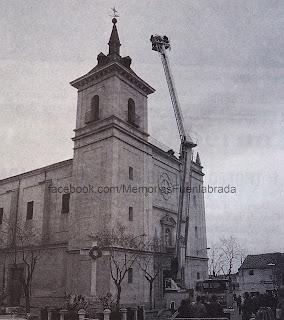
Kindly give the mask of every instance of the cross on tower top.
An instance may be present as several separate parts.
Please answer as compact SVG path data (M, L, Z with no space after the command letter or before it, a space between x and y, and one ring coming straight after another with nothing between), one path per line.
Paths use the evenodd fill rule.
M114 12L112 13L114 14L110 15L111 17L115 18L119 17L118 11L116 10L115 6L112 8L110 9Z
M110 55L114 54L119 56L120 52L119 47L120 49L121 44L120 43L118 34L116 26L117 21L116 17L119 17L118 12L115 7L111 8L112 12L113 10L113 16L112 14L113 19L112 20L113 26L109 42L109 55Z

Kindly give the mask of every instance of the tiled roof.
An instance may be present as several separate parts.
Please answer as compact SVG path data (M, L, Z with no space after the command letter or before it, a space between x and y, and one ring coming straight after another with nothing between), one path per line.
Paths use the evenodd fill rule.
M270 268L275 265L275 266L284 265L284 253L280 253L276 252L278 253L270 253L255 255L249 255L247 256L239 269L261 269Z

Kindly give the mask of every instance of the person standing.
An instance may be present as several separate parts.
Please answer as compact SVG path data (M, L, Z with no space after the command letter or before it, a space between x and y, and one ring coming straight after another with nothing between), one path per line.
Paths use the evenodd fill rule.
M278 298L278 302L276 310L276 319L279 320L284 320L284 287L282 287L279 289Z
M214 295L213 295L209 304L208 305L207 314L209 318L220 318L224 316L223 309L219 302L217 301L217 297Z
M239 313L240 316L241 314L242 300L242 298L240 294L236 299L237 306Z
M252 307L252 311L256 316L258 309L259 311L260 306L260 302L259 293L257 293L251 296Z
M252 302L250 296L248 292L245 292L244 295L244 300L242 304L242 320L249 320L252 316Z
M205 305L201 302L201 297L199 296L197 296L196 301L195 305L194 303L192 310L193 308L193 318L202 318L206 317L206 309Z
M189 318L193 316L193 313L191 303L189 298L181 301L180 307L178 309L178 318Z

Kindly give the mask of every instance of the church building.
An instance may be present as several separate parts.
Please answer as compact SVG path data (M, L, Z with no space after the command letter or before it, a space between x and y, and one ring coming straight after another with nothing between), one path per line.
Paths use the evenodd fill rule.
M72 159L27 172L0 180L0 277L1 289L8 305L18 305L24 296L19 281L19 271L26 274L28 267L23 260L22 251L33 251L37 257L31 287L32 305L60 306L68 294L79 294L95 300L109 292L116 294L115 288L107 266L109 258L106 253L94 260L88 253L94 245L93 235L120 225L136 237L141 237L158 242L161 248L160 255L165 262L154 283L153 296L156 306L165 306L167 290L183 290L194 289L196 281L208 278L206 227L205 219L204 196L203 192L187 192L189 206L182 219L184 245L183 258L184 262L183 283L175 288L165 284L171 274L171 262L175 256L175 247L177 227L177 211L181 177L180 172L181 162L172 150L166 150L151 142L148 131L148 97L156 90L138 76L131 68L132 58L120 56L120 41L114 17L111 35L108 44L109 54L99 53L97 57L97 65L84 75L70 83L78 91L76 124L74 138L74 155ZM134 262L122 283L121 304L147 305L149 301L149 284L138 265ZM193 190L202 190L203 174L199 154L191 160L188 185ZM33 235L21 248L21 239L28 240L24 235ZM17 230L21 231L19 236Z

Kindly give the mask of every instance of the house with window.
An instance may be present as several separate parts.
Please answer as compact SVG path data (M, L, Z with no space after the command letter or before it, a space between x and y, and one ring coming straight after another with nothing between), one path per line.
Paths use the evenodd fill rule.
M270 253L254 255L249 255L247 256L239 269L238 274L239 288L240 292L264 293L272 291L277 290L284 285L284 253L280 253Z
M96 66L82 76L70 83L78 92L73 158L28 172L0 180L0 274L1 292L7 292L7 304L18 305L23 297L19 282L20 273L28 272L20 257L14 258L15 247L19 246L16 229L29 233L32 229L36 236L30 244L25 246L24 250L39 250L41 254L34 271L31 294L33 305L62 305L67 294L80 294L95 300L109 292L116 293L108 268L109 258L106 252L94 260L88 253L93 246L92 236L106 229L110 230L119 224L123 226L136 237L143 236L148 241L159 244L159 256L163 264L154 285L154 297L156 306L162 306L165 300L165 280L173 276L173 269L177 269L174 258L177 234L177 213L179 194L181 162L174 152L153 142L148 132L148 96L154 93L154 89L134 72L131 66L132 61L129 56L124 57L120 55L120 42L116 25L117 21L113 18L113 26L108 44L109 54L99 53ZM207 278L207 249L204 197L202 192L193 195L189 191L185 197L185 207L181 221L182 261L182 282L180 286L185 290L194 288L196 280ZM129 304L147 304L149 300L149 285L138 265L133 263L122 284L121 302ZM189 159L186 184L201 191L203 183L203 169L199 156ZM167 130L161 123L161 130ZM15 262L18 266L15 270Z

